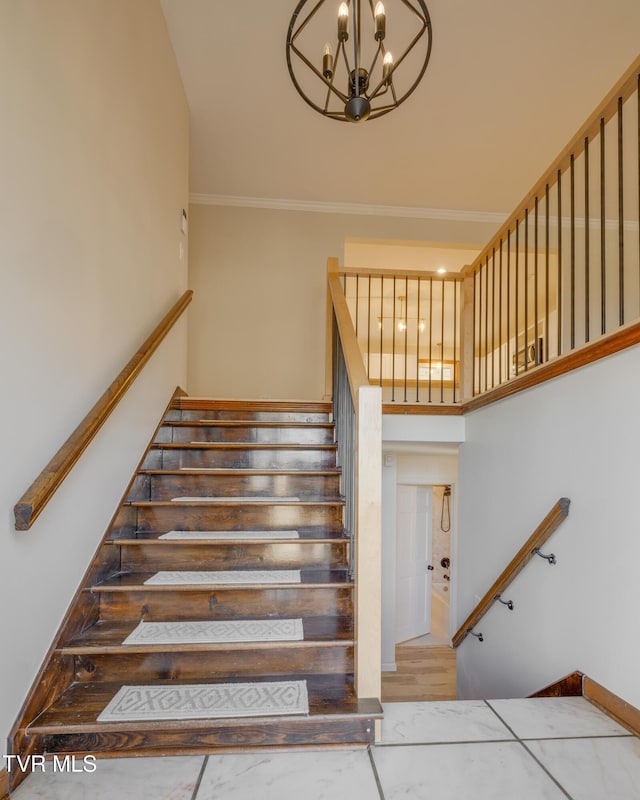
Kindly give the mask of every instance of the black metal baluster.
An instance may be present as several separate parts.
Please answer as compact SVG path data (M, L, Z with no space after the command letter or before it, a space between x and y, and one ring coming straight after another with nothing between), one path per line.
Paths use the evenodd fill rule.
M562 296L562 174L560 169L558 169L557 176L557 202L558 206L557 211L558 245L557 282L557 356L562 355L562 333L563 319Z
M503 364L502 353L502 346L503 342L502 335L503 330L502 326L503 306L503 241L500 237L499 246L499 326L499 346L500 350L499 357L499 385L502 384L502 368Z
M408 329L409 313L408 280L408 276L405 276L405 313L404 348L404 402L407 403L407 367L408 345Z
M420 327L421 297L420 295L421 291L421 280L418 276L417 293L418 291L417 304L417 315L416 338L416 403L419 403L419 387L420 377L419 373L420 353Z
M355 333L357 339L358 333L358 328L359 306L359 275L356 275L355 279L356 281L356 288L355 293L356 291L355 314Z
M508 380L510 376L510 348L511 316L510 312L511 304L511 230L509 229L507 233L507 284L506 319L506 379Z
M600 121L600 192L601 228L600 232L601 248L601 334L606 333L606 229L605 206L605 122L603 117Z
M457 337L458 321L457 302L459 281L453 281L454 295L453 324L453 369L452 373L453 377L453 403L456 404L456 387L457 373L456 366L459 361L456 357L457 355Z
M589 140L586 136L584 142L585 180L585 343L589 341L590 337L589 313L590 297L590 252L589 248L590 242L590 222L589 199Z
M368 277L368 296L367 319L367 375L370 380L370 362L371 340L371 274Z
M492 249L492 290L491 294L492 298L491 311L491 323L492 333L491 337L492 341L492 357L491 361L492 365L491 375L492 379L492 389L495 385L495 246Z
M528 371L528 328L529 310L528 306L529 302L528 293L528 246L529 236L528 213L528 209L525 208L524 223L524 233L525 237L524 252L524 371Z
M571 247L571 258L570 301L571 314L570 349L573 350L575 346L575 180L574 155L571 153L570 162L570 197L571 219L570 237Z
M432 403L432 353L433 331L433 280L431 277L429 280L429 348L428 352L429 356L428 385L428 402Z
M534 364L536 367L540 362L538 327L538 295L539 291L538 280L538 239L539 217L539 199L536 194L534 209L534 301L534 351L535 355Z
M515 372L516 377L519 372L518 354L519 324L519 224L520 226L519 220L516 219L515 224L515 232L516 236L515 247L515 336L514 338Z
M624 219L623 208L624 204L623 187L623 110L622 98L619 96L617 109L618 129L618 207L619 229L619 325L623 326L625 317L624 308Z
M476 335L477 323L479 315L477 312L477 299L478 295L477 286L477 271L474 271L473 276L473 314L472 337L472 353L473 369L472 392L472 396L476 396L476 366L480 364L476 358Z
M549 321L550 309L549 311L550 299L549 285L550 277L550 242L549 225L550 221L549 198L549 184L547 183L545 187L545 331L544 335L545 346L544 361L548 361L549 357Z
M444 332L445 324L444 326L445 304L445 282L443 278L441 281L441 333L440 356L440 391L441 397L439 402L444 403Z
M384 319L384 306L383 301L384 291L384 276L381 276L380 299L380 325L379 358L379 385L382 389L383 384L383 380L382 376L383 372L383 341Z
M489 273L489 260L487 255L485 263L485 268L486 272L485 277L485 306L484 329L485 353L484 369L485 391L488 391L488 356L489 352L488 321L489 317L488 304L489 294L488 296Z
M395 345L396 339L396 277L394 274L393 279L393 320L392 343L392 383L391 402L395 402L395 359L396 349Z

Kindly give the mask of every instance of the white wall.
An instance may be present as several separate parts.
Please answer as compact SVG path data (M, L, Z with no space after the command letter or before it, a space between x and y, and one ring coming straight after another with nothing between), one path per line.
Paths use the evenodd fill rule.
M403 483L427 486L433 484L455 484L457 479L457 444L446 448L425 443L410 450L400 442L385 440L383 446L382 495L382 669L391 671L395 670L396 582L396 543L397 485ZM455 490L452 499L452 543L455 543L455 503L456 495ZM455 569L455 554L452 552L452 563Z
M0 337L0 415L4 422L0 483L0 603L3 613L0 677L0 737L7 734L71 599L158 419L177 384L186 384L186 324L180 322L155 354L136 383L29 532L15 532L12 507L186 286L186 248L181 260L179 216L188 199L188 110L160 7L155 0L58 0L54 3L22 0L0 4Z
M498 226L491 224L328 213L210 206L191 204L190 279L195 295L189 322L189 383L192 394L218 397L320 399L324 391L324 357L326 277L327 257L338 257L342 264L345 240L352 237L470 243L487 241Z
M524 696L575 670L581 670L635 706L640 706L640 687L637 678L640 649L637 626L640 591L637 568L640 563L640 507L638 503L640 435L640 348L635 347L466 416L466 442L460 446L458 579L458 624L462 623L474 605L474 594L482 595L557 500L564 495L572 500L568 517L544 548L558 556L556 567L536 557L509 588L508 596L516 605L512 613L497 603L478 627L486 638L482 644L468 637L458 650L458 693L461 698Z

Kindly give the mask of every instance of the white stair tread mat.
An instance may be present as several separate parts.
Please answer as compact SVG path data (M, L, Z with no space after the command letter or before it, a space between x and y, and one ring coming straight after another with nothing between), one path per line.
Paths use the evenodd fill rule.
M156 686L142 685L122 686L98 717L99 722L172 720L246 717L273 715L308 714L309 710L306 681L281 681L219 684L198 684L174 686Z
M300 539L299 532L295 530L253 531L176 531L172 530L158 537L160 539L189 540L232 540L293 539Z
M299 641L304 639L302 618L271 620L254 619L250 620L222 620L150 622L141 621L134 631L124 640L123 645L154 644L237 643L242 642L285 641Z
M301 583L301 577L300 570L236 570L234 571L160 571L144 581L145 585L153 584L166 585L221 584L264 584Z
M255 496L184 496L172 498L172 502L213 502L217 503L232 502L263 502L267 503L282 502L300 502L300 498L293 496Z

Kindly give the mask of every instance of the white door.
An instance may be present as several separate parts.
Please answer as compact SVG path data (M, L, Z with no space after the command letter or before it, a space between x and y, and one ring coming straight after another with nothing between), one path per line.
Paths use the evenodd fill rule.
M431 559L431 488L409 485L398 485L397 494L396 555L396 642L401 642L430 633L431 609L431 573L428 569Z

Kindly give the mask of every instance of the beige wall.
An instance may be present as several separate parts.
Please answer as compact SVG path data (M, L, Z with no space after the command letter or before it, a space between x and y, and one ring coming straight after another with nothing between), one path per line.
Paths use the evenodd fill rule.
M17 533L13 526L12 506L186 286L186 252L180 260L179 216L188 199L188 110L159 4L153 0L21 0L0 3L0 373L0 414L4 422L0 485L0 604L3 614L0 678L0 736L6 735L63 615L159 417L176 385L186 378L186 323L180 323L165 341L125 399L29 532Z
M189 321L189 390L191 394L223 397L321 399L324 385L325 281L327 257L336 256L343 262L344 242L349 237L476 244L488 240L496 225L384 217L191 205L190 284L196 293Z

